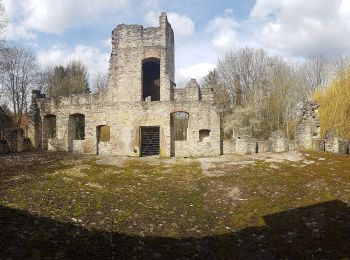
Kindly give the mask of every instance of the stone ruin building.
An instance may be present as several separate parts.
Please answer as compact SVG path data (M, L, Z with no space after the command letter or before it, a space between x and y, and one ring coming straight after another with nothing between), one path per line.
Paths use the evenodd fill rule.
M295 140L289 140L282 130L274 132L268 140L257 140L247 135L236 135L224 141L220 118L214 105L214 95L211 87L200 88L195 79L190 80L185 88L176 88L174 81L175 70L174 33L165 13L162 13L159 19L159 27L145 28L140 25L119 25L112 31L112 50L109 69L109 83L107 92L99 94L81 94L68 97L47 98L38 91L33 91L31 112L33 121L34 136L30 136L35 149L54 150L91 154L102 154L128 156L143 156L154 155L173 157L217 156L223 154L237 154L242 155L269 152L283 152L299 149L312 149L320 151L329 151L349 154L349 142L330 135L325 139L320 139L320 127L317 111L318 106L313 102L306 102L298 125Z
M208 88L201 88L193 78L184 89L175 88L174 77L175 71L174 40L174 33L165 13L162 13L159 19L159 27L145 28L140 25L119 25L112 31L112 52L110 60L108 91L104 94L84 94L55 98L46 98L39 92L34 92L32 108L34 120L35 136L33 140L35 148L50 150L60 150L90 154L110 154L126 156L138 156L157 155L169 157L174 156L213 156L220 155L220 119L213 104L213 91Z

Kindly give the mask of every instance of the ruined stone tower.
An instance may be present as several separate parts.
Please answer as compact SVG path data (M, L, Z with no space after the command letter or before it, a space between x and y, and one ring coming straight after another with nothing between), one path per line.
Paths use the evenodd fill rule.
M213 91L209 88L200 88L194 79L190 80L186 87L182 89L176 88L174 82L174 34L170 24L168 23L166 14L162 13L159 19L159 27L151 28L145 28L140 25L118 25L112 32L112 51L110 60L109 79L109 87L107 93L99 94L84 94L55 98L45 98L37 92L33 101L36 112L36 134L39 138L35 141L36 147L49 150L63 150L72 152L94 154L111 154L127 156L146 156L150 155L171 156L211 156L220 154L220 119L213 104Z
M166 14L162 13L159 19L159 27L144 28L142 25L127 25L123 24L119 25L113 30L112 37L112 52L110 62L110 75L109 94L115 102L125 102L144 101L148 96L151 101L171 101L171 90L174 83L174 34L170 24L168 22Z

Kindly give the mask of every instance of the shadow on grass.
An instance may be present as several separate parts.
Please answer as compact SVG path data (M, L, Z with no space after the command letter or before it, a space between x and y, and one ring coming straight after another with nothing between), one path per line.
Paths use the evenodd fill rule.
M140 258L196 258L207 259L218 258L223 259L242 258L266 258L270 259L287 258L295 258L338 259L350 256L350 207L339 199L327 202L282 212L263 217L267 226L248 228L229 234L196 238L141 237L100 231L92 231L74 225L36 216L23 211L4 207L0 207L0 258L29 259L55 258L60 259L83 259Z

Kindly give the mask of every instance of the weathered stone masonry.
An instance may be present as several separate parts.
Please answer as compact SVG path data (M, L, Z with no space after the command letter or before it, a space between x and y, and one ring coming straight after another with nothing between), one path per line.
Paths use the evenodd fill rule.
M175 69L174 34L164 12L159 19L159 27L145 28L140 25L119 25L112 31L112 50L109 69L109 85L107 93L75 95L69 97L47 98L38 91L33 91L32 114L35 133L31 138L35 148L47 150L61 150L80 153L95 154L110 154L126 156L139 156L152 155L188 157L193 156L214 156L223 154L250 154L268 152L284 152L297 149L310 149L349 154L349 141L340 139L329 133L325 139L320 139L320 126L317 112L318 106L313 102L306 102L297 128L295 140L288 140L282 131L275 131L268 140L257 140L248 135L237 134L228 140L223 140L220 129L220 119L213 102L213 91L209 88L200 88L194 79L190 80L185 88L176 88L174 81ZM178 119L178 114L185 119ZM179 129L179 122L183 129Z
M43 149L54 150L62 150L81 153L94 154L111 154L127 156L142 156L142 150L153 149L154 147L145 147L149 136L143 137L142 132L147 133L146 129L155 129L156 138L151 140L156 147L153 152L162 156L211 156L220 155L220 120L213 104L213 92L209 89L200 89L195 80L191 80L185 89L176 89L174 82L174 35L165 13L160 15L160 25L156 28L144 28L140 25L119 25L113 30L112 41L113 47L110 62L109 88L106 94L87 94L56 98L43 98L40 93L35 92L33 97L34 101L33 105L36 131L35 145ZM189 114L186 140L175 140L172 116L174 112L185 112ZM100 133L103 126L108 126L109 135L108 140L101 141Z

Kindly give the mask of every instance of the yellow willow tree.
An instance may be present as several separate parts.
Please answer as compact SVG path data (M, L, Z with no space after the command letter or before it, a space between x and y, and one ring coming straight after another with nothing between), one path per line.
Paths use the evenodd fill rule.
M337 135L342 138L350 139L350 70L348 70L342 73L341 73L331 82L327 88L323 90L316 90L313 96L314 100L318 102L319 106L319 114L321 130L321 135L324 136L328 130L332 130Z

